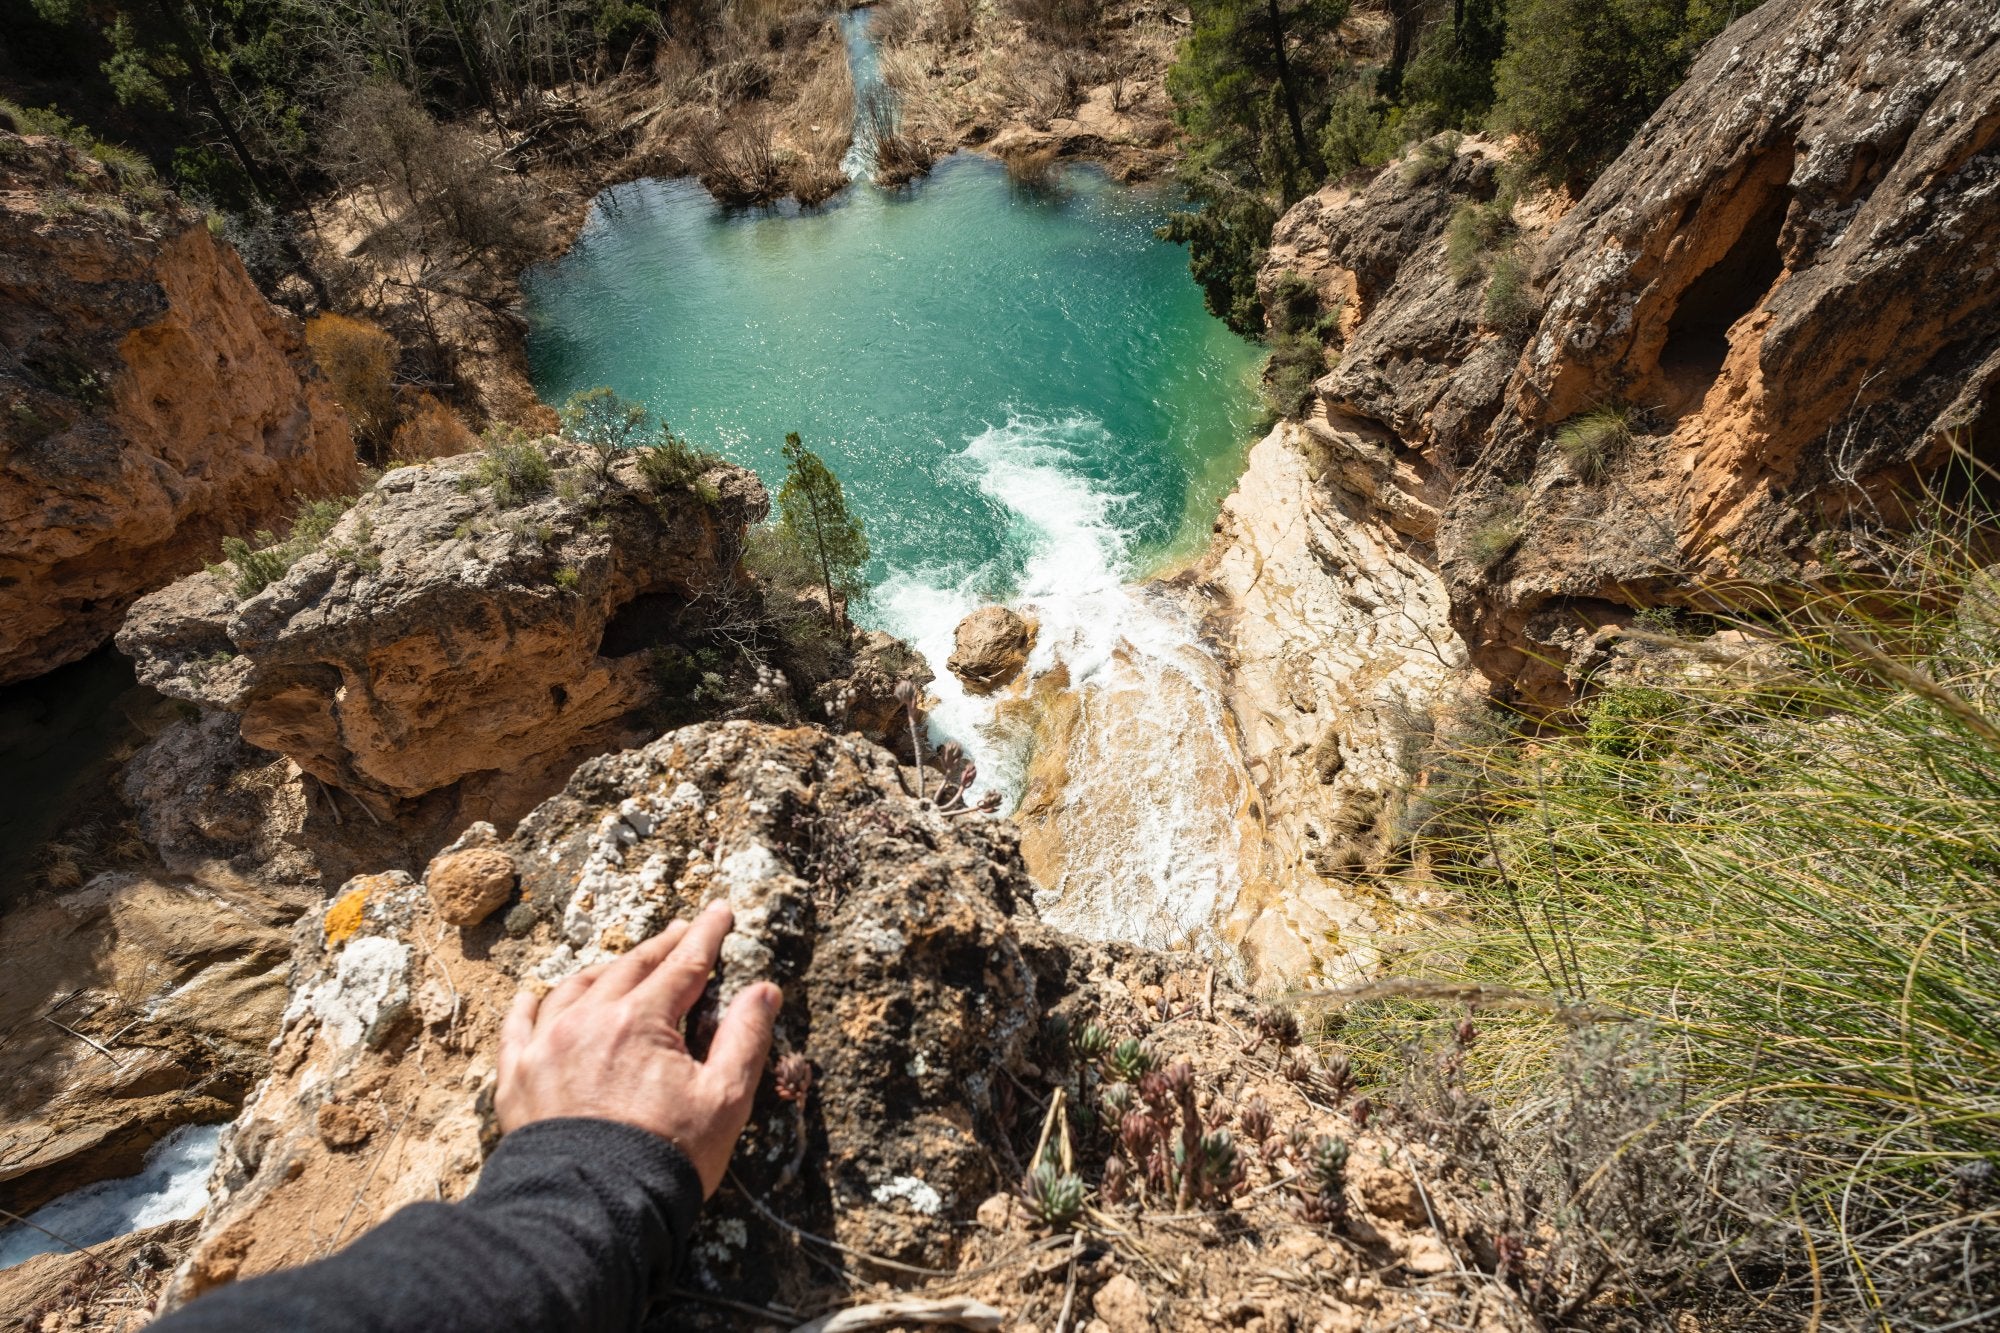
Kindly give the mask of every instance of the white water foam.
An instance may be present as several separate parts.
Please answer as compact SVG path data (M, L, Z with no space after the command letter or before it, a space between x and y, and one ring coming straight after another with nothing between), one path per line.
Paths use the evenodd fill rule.
M33 1227L19 1224L0 1229L0 1269L9 1268L35 1256L69 1248L37 1228L42 1228L75 1245L86 1247L162 1223L198 1215L206 1207L208 1178L216 1158L222 1125L184 1126L171 1132L150 1150L138 1175L91 1185L62 1196L27 1216Z
M1234 789L1237 764L1217 666L1183 607L1132 584L1131 534L1116 521L1127 499L1102 489L1083 473L1077 461L1109 446L1108 433L1094 417L1051 419L1017 416L971 440L961 456L983 494L1006 515L1020 564L1008 602L1039 622L1029 677L1064 667L1079 708L1059 810L1052 816L1063 848L1061 882L1043 885L1045 914L1057 924L1095 938L1129 940L1158 947L1217 944L1213 926L1233 903L1239 883L1234 800L1217 798ZM978 791L999 790L1011 808L1023 797L1032 721L966 691L944 666L958 620L990 598L997 570L986 567L895 573L871 598L884 627L913 643L934 670L933 736L958 741L979 766Z

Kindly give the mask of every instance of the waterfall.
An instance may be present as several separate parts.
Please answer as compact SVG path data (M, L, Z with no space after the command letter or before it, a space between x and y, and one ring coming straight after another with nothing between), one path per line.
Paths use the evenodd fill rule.
M841 168L853 181L871 177L876 167L875 118L869 115L871 104L893 107L893 93L881 79L877 49L869 34L873 12L865 7L846 11L839 19L853 90L852 139Z
M1217 926L1238 897L1250 790L1223 695L1220 666L1200 640L1191 612L1162 593L1133 585L1132 536L1117 520L1127 498L1105 491L1081 466L1109 438L1102 424L1088 415L1057 419L1017 416L968 440L960 458L983 495L1009 518L1011 566L897 571L872 594L877 620L915 645L936 671L933 735L958 741L979 766L981 790L998 790L1027 827L1024 845L1043 885L1042 909L1050 921L1090 937L1222 952ZM1027 695L972 696L944 668L958 619L986 601L997 583L1012 584L1007 601L1038 624Z

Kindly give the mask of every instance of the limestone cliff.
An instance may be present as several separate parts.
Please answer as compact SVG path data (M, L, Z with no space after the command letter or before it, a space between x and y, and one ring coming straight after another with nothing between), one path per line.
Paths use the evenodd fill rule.
M580 759L657 733L648 709L663 702L663 652L698 601L728 602L745 527L764 516L769 502L753 474L719 465L696 484L655 484L633 453L598 477L596 457L578 446L550 447L539 493L520 495L481 472L492 456L475 454L392 470L367 492L310 553L248 597L233 571L198 573L137 603L118 640L147 683L175 698L237 715L247 743L288 757L319 782L371 805L374 818L388 818L400 805L449 789L456 822L513 820L560 785ZM751 682L781 714L791 707L779 678Z
M1252 450L1245 473L1223 508L1216 540L1204 560L1177 580L1199 591L1209 609L1205 629L1224 661L1227 692L1260 806L1258 845L1228 929L1254 985L1267 988L1352 983L1372 974L1388 938L1417 906L1394 879L1379 873L1401 839L1400 808L1426 743L1430 715L1450 704L1467 679L1464 650L1448 626L1446 592L1424 549L1380 520L1383 488L1359 489L1343 466L1355 456L1345 440L1317 421L1281 425Z
M149 182L127 182L64 142L0 132L0 545L0 682L29 677L80 657L107 641L134 598L213 559L221 537L276 526L301 496L350 492L359 481L348 427L305 352L299 329L259 294L231 249L214 239L199 214Z
M1769 587L1817 577L1830 562L1867 563L1865 532L1908 522L1908 494L1948 460L1953 440L1990 466L2000 435L2000 12L1973 0L1771 0L1706 48L1685 83L1582 199L1517 201L1502 253L1451 263L1450 216L1495 195L1491 148L1477 141L1429 150L1361 187L1332 186L1300 204L1278 226L1265 282L1298 270L1342 316L1338 367L1319 382L1316 412L1350 440L1355 466L1397 483L1381 507L1401 531L1425 538L1435 526L1455 624L1486 674L1533 706L1557 706L1571 697L1570 659L1594 629L1650 604L1704 604L1731 579ZM1610 423L1581 441L1562 430L1593 411ZM1497 319L1487 283L1520 286Z

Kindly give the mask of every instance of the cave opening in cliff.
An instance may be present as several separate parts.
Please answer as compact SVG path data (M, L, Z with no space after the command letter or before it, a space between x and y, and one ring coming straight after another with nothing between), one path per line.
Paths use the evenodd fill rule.
M674 591L654 590L640 594L619 608L607 622L597 649L599 657L618 658L648 651L683 636L688 600Z
M1729 350L1728 332L1737 321L1757 307L1783 274L1784 262L1778 242L1789 205L1790 193L1779 184L1750 217L1728 250L1705 270L1683 292L1670 319L1659 365L1673 391L1669 411L1678 416L1694 410L1719 376Z

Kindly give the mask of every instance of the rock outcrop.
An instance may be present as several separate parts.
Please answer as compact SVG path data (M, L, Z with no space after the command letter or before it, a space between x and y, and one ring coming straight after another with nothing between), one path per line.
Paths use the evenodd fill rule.
M1651 604L1710 605L1722 585L1774 588L1868 560L1857 533L1907 524L1912 493L1950 460L1953 441L1987 464L2000 455L2000 33L2000 12L1971 1L1770 0L1720 35L1627 150L1572 208L1551 197L1517 202L1501 251L1453 273L1446 232L1452 212L1494 197L1493 148L1478 140L1428 150L1358 188L1333 186L1297 206L1278 227L1264 281L1299 271L1342 316L1340 365L1320 382L1315 413L1344 445L1343 473L1393 481L1380 506L1402 532L1436 543L1458 627L1482 670L1529 706L1556 707L1574 696L1567 664L1595 629ZM1520 288L1509 302L1484 299L1491 280ZM1604 414L1585 438L1562 431L1594 411Z
M814 1073L804 1102L783 1102L767 1080L723 1191L710 1203L681 1284L726 1301L806 1314L851 1301L856 1278L983 1300L1028 1322L1083 1301L1172 1329L1265 1319L1264 1327L1386 1327L1438 1295L1420 1290L1478 1240L1464 1184L1437 1151L1314 1108L1343 1095L1320 1065L1225 984L1205 988L1185 958L1078 942L1038 923L1010 824L980 815L950 816L911 796L891 755L857 739L734 721L683 728L637 750L590 761L503 844L476 828L467 841L505 854L520 874L515 904L504 917L459 932L438 921L425 886L401 874L358 878L296 932L292 998L270 1076L225 1138L209 1211L174 1299L322 1254L406 1201L463 1195L492 1143L491 1095L496 1030L517 985L545 985L632 945L715 897L731 902L738 925L723 954L715 1003L755 978L776 980L786 992L775 1056L802 1055ZM1234 1226L1173 1228L1141 1249L1116 1249L1079 1266L1068 1239L1041 1240L1012 1192L1044 1129L1043 1097L1057 1086L1095 1100L1097 1074L1078 1074L1070 1035L1092 1024L1149 1038L1156 1058L1183 1060L1211 1125L1245 1113L1245 1143L1272 1139L1261 1158L1246 1147L1237 1203L1215 1217L1256 1229L1265 1256L1295 1275L1246 1283ZM1312 1185L1288 1166L1283 1137L1336 1129L1353 1141L1344 1194L1323 1195L1321 1219L1352 1209L1344 1227L1307 1223L1287 1200ZM1109 1141L1080 1117L1054 1129L1095 1185ZM736 1326L727 1306L685 1303L675 1317L689 1327ZM1174 1274L1174 1299L1155 1308L1162 1255ZM1249 1027L1277 1035L1246 1043Z
M61 140L0 132L0 531L0 683L32 676L81 657L107 641L134 599L215 557L221 537L275 526L305 496L345 493L359 484L355 455L345 418L308 358L299 329L259 294L234 253L212 235L199 214L149 182L126 181Z
M1763 585L1817 577L1823 560L1855 557L1854 533L1907 523L1912 495L1948 461L1953 439L1990 466L2000 453L2000 12L1982 2L1780 0L1757 9L1710 44L1685 83L1541 246L1531 273L1546 312L1504 392L1485 450L1463 485L1445 546L1458 622L1484 665L1539 699L1556 691L1541 657L1561 659L1577 633L1644 602L1704 604L1712 587L1737 578ZM1549 432L1582 413L1614 402L1634 409L1633 440L1593 482L1549 447ZM1485 568L1467 536L1522 482L1523 541L1502 561Z
M1470 683L1464 649L1450 629L1444 584L1419 547L1381 520L1379 492L1359 490L1342 465L1354 455L1313 423L1281 425L1252 449L1245 472L1223 507L1216 539L1204 560L1178 580L1200 591L1210 609L1204 631L1222 650L1226 688L1242 741L1243 759L1260 797L1262 836L1226 933L1240 945L1250 983L1264 989L1351 983L1372 975L1384 943L1414 905L1402 899L1412 889L1381 872L1406 831L1399 826L1406 795L1427 743L1431 718Z
M509 505L490 480L488 454L468 455L390 471L304 556L264 588L242 598L231 571L198 573L137 603L117 640L146 683L173 697L239 716L243 740L289 758L319 781L370 804L379 819L409 801L451 788L458 821L510 822L558 786L580 759L656 733L659 722L646 714L675 689L702 690L702 671L663 658L691 604L731 596L744 529L767 512L766 496L752 473L720 465L693 484L654 485L636 455L619 459L600 482L596 457L578 446L551 445L546 492ZM782 716L792 707L784 680L766 669L749 688Z
M1030 624L1014 610L998 606L986 606L965 617L955 628L953 649L946 666L973 694L989 694L1010 684L1026 666L1034 635Z

